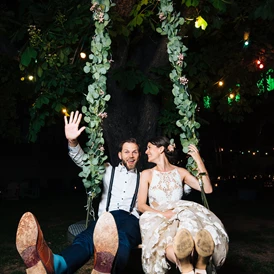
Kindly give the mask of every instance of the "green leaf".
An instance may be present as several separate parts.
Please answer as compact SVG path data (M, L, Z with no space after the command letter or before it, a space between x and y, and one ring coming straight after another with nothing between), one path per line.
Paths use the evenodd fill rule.
M37 55L37 54L36 50L31 47L27 47L26 49L21 56L21 64L22 64L27 67L30 63L32 59L36 59Z
M176 122L176 126L181 127L182 125L181 121L179 120L177 121Z
M159 89L157 85L158 84L156 84L150 79L145 79L145 80L142 84L143 90L144 94L153 94L155 95L159 93Z
M156 27L156 31L161 34L163 32L162 28L158 27L157 29Z
M212 3L215 8L223 12L226 11L226 6L225 1L221 0L211 0Z
M103 99L106 101L109 101L111 97L108 93Z
M43 95L39 96L41 97L38 97L35 103L36 108L40 108L43 106L41 105L47 104L49 103L49 99Z
M63 64L65 56L62 50L60 50L59 55L60 60Z
M94 121L90 121L89 123L89 127L92 128L94 128L96 124Z
M136 27L137 25L141 25L143 21L144 17L144 14L138 14L131 22L131 26Z
M56 112L60 112L63 108L64 107L63 104L62 104L58 102L57 102L53 105Z
M100 76L101 75L97 72L93 74L94 79L97 80L98 80Z
M42 77L43 71L42 67L40 65L37 69L37 75L40 77Z
M90 122L90 117L89 116L85 116L84 119L85 122L88 123Z
M98 164L98 159L97 158L93 158L91 161L91 164L95 166Z
M194 6L192 7L197 7L199 3L199 0L188 0L184 1L187 7Z

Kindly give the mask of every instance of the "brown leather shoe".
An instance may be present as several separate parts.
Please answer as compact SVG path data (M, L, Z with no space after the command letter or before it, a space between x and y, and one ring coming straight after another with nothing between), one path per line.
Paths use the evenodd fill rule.
M17 249L25 264L27 268L26 271L29 274L54 274L53 257L52 251L48 246L43 237L43 234L37 220L33 214L29 212L24 213L19 222L16 235L16 245Z
M91 274L107 273L111 273L112 266L115 258L116 253L118 249L118 233L115 221L111 213L106 212L101 215L96 224L93 237L94 243L94 267Z

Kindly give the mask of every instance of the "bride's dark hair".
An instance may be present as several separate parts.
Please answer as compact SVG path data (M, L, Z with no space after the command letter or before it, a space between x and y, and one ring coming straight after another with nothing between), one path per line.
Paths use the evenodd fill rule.
M175 144L171 144L170 139L164 136L159 136L152 138L147 142L149 142L154 145L158 147L164 146L164 152L169 162L173 164L176 164L177 156L177 152L175 146Z

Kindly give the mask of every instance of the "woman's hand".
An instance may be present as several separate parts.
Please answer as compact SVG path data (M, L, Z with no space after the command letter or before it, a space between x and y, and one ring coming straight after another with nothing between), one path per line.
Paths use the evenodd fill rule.
M204 175L203 178L204 189L205 193L211 193L213 190L209 176L207 170L201 157L198 149L194 144L190 144L188 147L189 150L187 154L191 156L193 158L197 165L197 168L198 174L202 174ZM191 184L191 180L190 179L188 184L192 187L200 191L199 181L196 185L196 187L195 188L195 183L193 184Z
M201 161L202 161L198 148L193 144L191 144L188 146L188 150L189 149L187 154L191 156L195 161L197 164Z
M164 212L161 212L162 215L168 219L172 218L175 214L173 211L174 210L168 210Z

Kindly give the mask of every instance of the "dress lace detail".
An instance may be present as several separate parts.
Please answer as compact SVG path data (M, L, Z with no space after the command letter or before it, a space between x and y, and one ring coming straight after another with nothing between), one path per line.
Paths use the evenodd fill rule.
M225 261L228 250L228 236L222 223L215 214L200 204L190 201L181 200L183 193L183 185L178 170L176 169L168 172L161 172L153 170L152 180L149 187L149 205L159 211L164 211L171 209L176 213L171 219L167 219L161 214L147 211L142 214L140 218L140 224L142 239L142 263L143 269L146 274L165 274L170 268L165 256L165 250L167 246L173 243L173 239L179 229L184 228L188 229L194 238L197 232L202 228L207 229L211 234L215 243L215 248L213 256L213 262L218 269Z
M162 205L166 203L167 204L173 201L176 201L181 199L183 195L183 189L181 180L180 175L176 168L171 171L167 172L160 172L156 170L153 170L153 175L152 180L149 187L149 202L151 206L151 207Z

